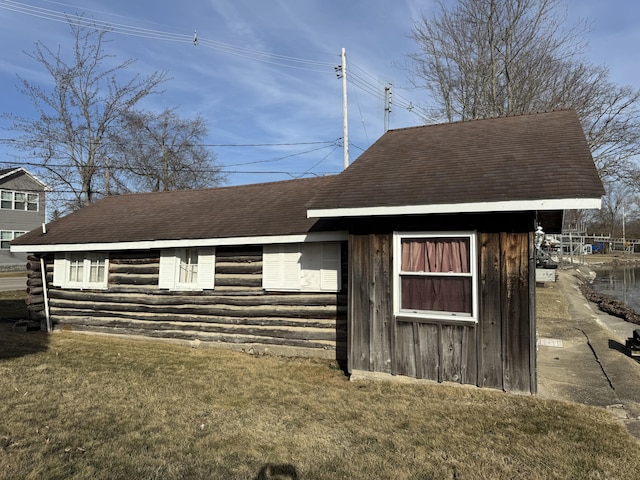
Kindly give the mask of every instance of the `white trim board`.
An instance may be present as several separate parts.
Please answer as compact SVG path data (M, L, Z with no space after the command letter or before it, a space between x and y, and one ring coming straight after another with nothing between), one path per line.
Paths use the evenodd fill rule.
M536 200L526 200L470 203L388 206L345 208L310 209L306 213L308 218L323 218L369 216L411 215L428 214L448 214L502 212L560 210L585 209L601 209L601 198L579 198Z
M22 172L30 177L36 182L40 184L43 188L45 190L47 189L47 185L39 179L34 175L22 167L18 167L14 169L10 171L9 171L2 175L0 175L0 180L1 180L14 174L20 172Z
M43 253L83 251L111 251L134 250L143 250L173 248L226 246L243 245L257 245L287 243L321 242L330 241L341 241L349 239L346 231L337 231L335 232L313 232L305 234L277 236L238 237L222 238L196 239L158 240L143 241L101 243L59 244L17 245L11 245L9 250L13 253Z

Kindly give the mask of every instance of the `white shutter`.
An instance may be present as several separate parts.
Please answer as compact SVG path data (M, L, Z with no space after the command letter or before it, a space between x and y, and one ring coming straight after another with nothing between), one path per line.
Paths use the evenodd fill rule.
M300 257L301 269L301 290L306 291L316 291L320 290L320 275L322 260L322 244L318 243L305 243L300 245L301 259Z
M281 253L282 257L283 279L283 288L287 290L300 290L301 286L301 276L300 259L301 255L299 249L299 244L283 244Z
M339 291L341 287L340 283L341 261L341 246L339 242L329 242L322 244L322 253L320 275L320 289L323 291Z
M53 285L56 286L64 287L66 278L66 266L67 262L64 256L56 255L54 262L53 281Z
M211 247L209 248L202 248L198 249L198 260L197 283L199 289L214 289L215 265L215 248Z
M265 245L263 248L263 289L300 291L300 253L298 244L279 244L277 245Z
M159 270L159 289L174 289L176 282L176 261L175 252L172 248L167 250L162 250L161 252Z
M263 248L263 262L262 287L267 290L272 289L276 289L280 287L281 272L282 268L280 264L280 253L277 245L265 245Z

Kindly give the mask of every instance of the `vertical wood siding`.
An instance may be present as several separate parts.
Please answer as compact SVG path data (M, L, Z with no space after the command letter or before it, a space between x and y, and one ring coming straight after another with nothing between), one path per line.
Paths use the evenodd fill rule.
M443 382L454 382L517 392L535 392L535 322L534 297L531 255L532 234L527 232L511 233L490 231L478 233L478 270L479 320L477 324L463 325L425 319L394 318L392 300L392 233L351 234L349 240L349 330L348 353L350 369L395 374Z
M395 346L388 340L393 334L393 326L391 292L391 283L392 235L351 235L349 241L349 297L351 301L351 317L358 320L350 322L348 360L351 369L392 373L392 350ZM359 279L352 284L350 278Z

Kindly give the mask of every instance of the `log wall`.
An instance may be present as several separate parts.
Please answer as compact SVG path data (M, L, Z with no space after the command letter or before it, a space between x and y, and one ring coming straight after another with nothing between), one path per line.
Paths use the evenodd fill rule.
M215 290L179 292L158 289L160 252L113 252L109 254L108 288L104 290L73 290L50 286L48 291L51 319L54 327L83 331L126 334L221 343L244 350L263 351L290 351L296 354L344 359L346 355L346 293L293 293L267 292L262 289L262 247L217 247L216 252ZM342 285L346 285L346 268L344 268ZM46 260L52 270L53 258Z
M26 299L28 319L30 321L40 322L40 327L42 331L47 331L44 296L44 281L46 280L48 271L52 276L52 265L50 269L45 265L47 272L42 272L41 269L40 257L28 256L26 267L27 271L26 292Z

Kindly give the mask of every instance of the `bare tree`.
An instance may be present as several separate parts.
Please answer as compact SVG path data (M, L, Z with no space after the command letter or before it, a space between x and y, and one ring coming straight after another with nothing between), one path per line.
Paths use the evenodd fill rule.
M36 118L6 114L13 122L13 129L21 133L16 146L39 160L44 168L43 176L56 195L51 198L57 211L63 212L77 209L92 202L96 197L104 193L105 168L112 153L110 139L121 118L142 99L152 94L159 93L158 86L166 80L166 73L155 72L145 78L135 74L122 83L120 78L135 61L131 59L120 63L113 63L112 56L105 52L105 37L109 30L99 28L87 21L69 21L73 44L71 49L60 47L55 51L37 41L34 52L26 54L45 68L52 80L52 88L36 85L20 77L19 91L31 99L37 112Z
M640 91L627 86L620 86L611 81L606 68L588 63L582 58L586 48L584 24L565 29L566 15L562 0L460 0L456 3L439 1L433 18L423 17L414 23L412 35L418 46L418 52L410 55L414 86L428 90L437 106L434 119L451 121L568 108L573 108L578 112L596 163L603 177L624 178L633 167L631 159L640 152Z
M215 155L208 150L203 143L207 133L207 123L201 115L191 119L182 119L172 110L167 109L158 114L146 112L130 112L122 118L121 126L118 136L119 164L122 168L124 174L133 180L135 190L158 191L208 187L220 184L224 178L220 166L215 163Z
M638 217L637 209L638 205L638 198L630 188L622 183L618 182L610 182L606 187L606 195L602 196L602 209L593 212L593 217L591 221L591 226L593 230L613 237L620 238L623 236L623 222L630 221Z

